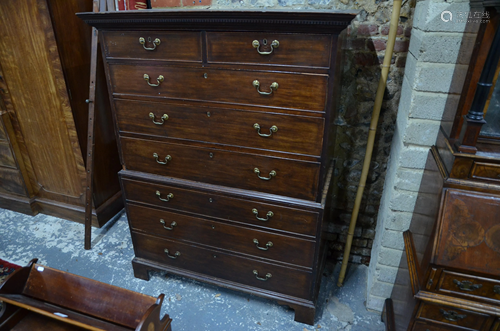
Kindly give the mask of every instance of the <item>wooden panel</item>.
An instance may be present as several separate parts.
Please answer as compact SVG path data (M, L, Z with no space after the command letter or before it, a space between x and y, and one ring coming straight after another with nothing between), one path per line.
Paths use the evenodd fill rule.
M436 289L438 292L465 297L478 301L488 301L494 304L500 303L500 280L491 279L470 275L448 271L445 270L441 275L438 285Z
M26 316L10 330L14 331L19 330L39 330L62 331L82 331L87 329L81 328L74 325L69 324L52 319L48 317L31 312L28 312Z
M115 107L120 131L153 135L177 139L193 140L279 151L309 155L320 156L322 148L322 138L324 122L323 118L290 115L216 108L198 107L176 104L115 100ZM278 130L268 137L261 137L254 127L255 123L259 124L261 134L270 134L270 129L274 124ZM150 114L154 114L154 121L161 124L154 124ZM169 116L167 120L160 119L165 115Z
M287 232L303 234L311 236L315 236L318 213L305 210L299 206L284 206L253 200L248 200L220 195L220 192L213 192L195 191L167 185L153 184L122 178L122 183L127 201L136 201L174 210L185 211L199 215L203 215L254 226L261 228L267 228ZM174 198L168 202L160 201L155 194L157 190L161 192L174 194ZM272 212L273 217L267 217L268 212ZM257 215L253 214L253 209L257 209ZM262 219L269 219L266 221L258 220L256 216Z
M285 34L254 32L250 33L233 33L227 32L223 33L211 32L207 32L207 44L208 62L220 62L245 63L269 65L284 65L328 68L330 63L330 52L332 39L330 35L298 34ZM260 46L258 49L262 52L271 52L271 54L260 55L257 50L253 45L254 40L258 41ZM279 46L271 48L271 45L274 40L278 40ZM263 44L265 39L267 45Z
M217 149L201 148L183 145L128 138L121 138L125 167L129 170L139 171L220 185L255 190L302 199L315 200L318 192L319 163L299 161L287 159L232 152ZM272 179L268 180L260 179L253 169L261 170L260 176ZM165 164L159 164L158 161L164 162L168 154L172 159ZM272 170L277 174L273 177L269 177ZM158 156L158 160L153 156L155 152Z
M246 285L307 299L310 295L310 291L312 275L308 272L276 265L252 259L243 258L213 250L204 249L175 241L157 238L132 232L136 257L143 258L174 267L204 274L210 276L237 282ZM264 279L269 272L272 276L266 280L259 280L253 272L254 270L258 272L258 276ZM171 258L165 253L166 248L171 256L175 257L176 251L181 254L176 258Z
M417 319L426 320L437 322L446 326L450 326L461 327L461 330L488 330L487 325L491 326L493 319L487 315L440 305L422 302L416 316Z
M475 179L486 180L492 180L498 182L500 182L500 165L495 164L478 162L474 162L471 173L471 177Z
M411 330L412 331L455 331L458 329L454 326L448 325L449 326L444 325L440 325L435 323L429 322L417 321L419 322L416 322Z
M112 322L120 321L120 324L133 328L138 325L141 320L143 313L152 305L156 302L155 298L146 295L115 287L87 278L62 272L58 270L39 265L35 265L31 272L27 283L22 294L33 298L78 312L84 312L89 315ZM85 300L75 300L74 297L78 297L85 298ZM129 301L127 305L120 304L125 300Z
M0 116L0 140L7 140L7 136L3 122ZM1 97L1 91L0 93L0 106L2 106L3 101ZM0 112L4 111L4 107L0 107ZM1 81L3 79L1 78L0 78Z
M324 75L257 71L235 70L224 70L201 68L187 68L171 66L134 65L110 64L110 77L113 87L113 93L117 93L152 96L156 97L210 101L237 104L255 105L267 107L277 107L303 110L324 111L326 103L326 92L328 76ZM274 81L279 84L279 88L270 95L260 95L253 85L253 80L259 80L261 92L271 92L270 86ZM157 84L157 77L163 76L164 80L160 85L155 87L149 86L143 75L149 75L151 84Z
M128 205L128 218L133 230L176 240L183 240L239 253L251 255L262 258L311 268L315 249L315 242L311 240L305 240L242 227L165 211L132 205Z
M437 243L435 260L438 265L461 269L466 265L468 270L497 275L500 267L500 225L496 217L491 216L500 214L500 197L495 195L476 193L452 189L448 189L442 204L442 218L439 225L439 236Z
M0 193L11 193L21 195L26 195L26 189L20 171L16 169L0 168Z
M10 145L8 141L0 141L0 166L8 167L13 168L17 168L17 167Z
M105 56L111 58L144 59L152 59L166 61L201 62L202 58L201 45L201 32L186 32L178 31L174 32L164 31L104 31L102 35L103 44L105 45ZM158 38L161 42L155 47L153 42ZM140 37L144 38L145 44L141 45L139 41ZM143 47L150 48L154 48L154 50L147 50Z
M0 59L6 82L9 87L10 94L29 155L34 168L37 187L55 194L79 199L83 191L84 169L82 157L79 147L63 76L53 32L50 24L51 20L45 2L40 0L2 1L0 8Z

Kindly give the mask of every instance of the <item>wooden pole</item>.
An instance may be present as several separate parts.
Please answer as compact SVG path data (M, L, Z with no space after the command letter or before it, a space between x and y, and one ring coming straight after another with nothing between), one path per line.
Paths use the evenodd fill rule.
M394 0L393 4L393 8L386 50L382 67L381 76L378 87L370 126L366 150L363 167L352 214L345 247L341 269L338 280L337 286L342 287L348 263L354 232L362 198L370 165L373 149L377 126L389 71L396 37L402 0Z

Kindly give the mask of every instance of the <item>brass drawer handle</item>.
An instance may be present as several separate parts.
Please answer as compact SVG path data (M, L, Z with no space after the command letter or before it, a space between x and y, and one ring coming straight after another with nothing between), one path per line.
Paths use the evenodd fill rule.
M465 318L466 316L467 315L457 313L456 311L445 311L444 309L440 309L440 311L444 318L449 321L455 322Z
M271 46L270 45L271 50L268 52L261 52L260 49L260 43L257 39L252 42L252 46L257 49L257 52L262 55L268 55L272 53L274 49L279 47L279 41L277 40L272 41ZM263 41L263 45L267 45L267 39L264 39Z
M139 43L143 46L145 50L151 51L155 50L158 45L160 45L161 42L159 38L155 38L153 42L153 47L151 48L149 48L145 46L145 38L141 37L139 39ZM149 37L149 41L151 41L150 39Z
M173 259L175 259L181 255L182 254L178 251L175 252L173 256L169 254L169 250L168 249L164 249L165 254L170 258Z
M160 86L161 82L165 81L164 80L164 76L163 75L159 75L157 79L157 84L153 84L149 82L150 77L149 76L148 74L144 74L144 78L150 86L156 87Z
M256 218L261 221L268 221L272 216L273 218L274 214L272 211L268 211L266 215L266 218L262 218L258 217L258 210L255 208L253 208L252 211L253 214L255 214Z
M259 274L257 270L253 270L253 273L257 279L263 281L267 281L270 277L271 279L272 275L271 273L267 273L265 277L266 278L262 278L257 275Z
M260 179L265 180L270 180L271 178L276 176L277 174L275 170L273 170L269 173L269 177L264 177L260 176L260 170L258 168L254 168L254 173L256 173Z
M462 282L455 279L453 279L453 283L456 284L459 289L465 291L473 291L482 287L484 285L480 284L473 284L472 282L468 281L462 281Z
M159 200L167 202L171 199L174 198L174 195L171 193L168 194L166 199L162 198L161 199L161 195L160 191L156 191L156 196L157 196Z
M257 239L253 239L253 243L255 243L256 247L261 250L266 251L271 247L273 246L273 243L271 241L267 242L266 247L260 247L259 245L259 241Z
M270 92L264 92L260 91L259 86L260 88L260 83L258 80L254 80L252 84L257 90L259 94L265 95L269 95L273 93L273 91L277 90L279 86L280 85L276 82L273 82L270 86Z
M272 125L270 128L270 133L268 134L262 134L260 131L261 128L259 124L257 123L256 122L253 126L255 130L257 130L258 135L262 137L268 137L272 136L272 134L278 131L278 127L276 125Z
M165 224L167 223L162 219L160 219L160 223L163 224L164 229L171 231L173 230L176 225L177 227L177 224L174 220L170 225L170 227L167 227Z
M165 161L159 161L159 157L157 153L153 153L153 156L158 164L167 165L165 164L169 163L167 162L172 160L172 157L169 155L168 154L165 158Z
M494 285L493 290L494 293L496 294L500 294L500 285Z
M167 114L163 114L161 118L161 122L159 122L155 121L155 117L154 113L150 112L149 115L149 116L152 120L154 124L159 125L163 125L166 120L168 120L169 116Z

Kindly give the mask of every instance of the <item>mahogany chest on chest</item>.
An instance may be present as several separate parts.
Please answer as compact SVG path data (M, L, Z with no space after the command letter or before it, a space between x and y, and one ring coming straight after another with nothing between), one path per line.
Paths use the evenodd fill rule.
M136 278L149 279L148 270L162 270L276 300L295 309L297 321L313 324L324 253L323 227L330 209L328 192L333 170L334 119L337 96L339 34L354 17L352 13L312 12L138 11L78 15L87 23L99 29L123 167L120 176L135 252L133 263Z

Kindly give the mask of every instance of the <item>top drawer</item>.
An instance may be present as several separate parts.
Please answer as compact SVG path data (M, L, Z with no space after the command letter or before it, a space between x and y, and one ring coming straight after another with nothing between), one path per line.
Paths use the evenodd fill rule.
M202 52L200 32L177 32L155 31L104 31L103 36L106 57L111 58L142 59L150 59L170 61L195 62L201 62L202 58Z
M328 68L330 63L331 35L301 34L282 34L257 32L253 33L223 33L207 32L207 44L208 62L221 63L240 63L264 65L279 65Z

